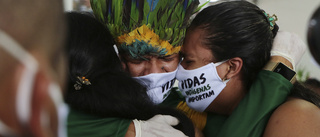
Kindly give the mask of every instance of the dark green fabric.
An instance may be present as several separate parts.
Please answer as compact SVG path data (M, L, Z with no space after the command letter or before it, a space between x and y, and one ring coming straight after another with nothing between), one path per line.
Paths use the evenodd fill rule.
M227 116L212 114L208 114L207 124L203 132L206 137L258 137L263 135L264 130L271 115L276 108L285 101L290 92L292 85L289 81L279 74L273 72L267 71L261 71L258 75L257 79L252 85L248 93L229 117Z
M132 120L127 119L115 118L104 118L91 115L80 112L70 108L70 112L68 118L67 126L68 130L68 137L124 137L126 133L130 123ZM179 102L184 99L177 91L178 88L172 88L171 93L164 102L159 105L163 106L176 107Z
M80 112L75 110L71 108L69 113L67 126L68 130L68 137L124 137L132 120L127 119L115 118L104 118L91 115Z
M169 91L171 92L169 96L160 104L160 106L164 106L169 107L176 108L176 106L177 106L179 102L184 101L185 98L182 96L178 88L176 87L173 88Z
M220 115L208 114L207 124L203 132L206 137L257 137L262 135L268 120L274 109L284 102L292 87L291 83L280 75L279 74L267 71L263 71L259 73L258 77L245 98L241 101L239 105L229 117ZM104 137L108 136L117 137L123 137L127 130L131 120L118 118L103 118L89 115L70 109L70 113L68 119L68 137ZM163 106L175 107L179 102L185 99L177 92L177 88L174 88L166 100L160 105Z

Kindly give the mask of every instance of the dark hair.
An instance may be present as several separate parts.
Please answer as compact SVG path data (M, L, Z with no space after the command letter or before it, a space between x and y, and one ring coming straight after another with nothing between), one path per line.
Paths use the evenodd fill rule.
M308 88L303 84L299 82L295 82L293 85L293 87L291 91L291 94L289 96L298 98L303 99L314 104L319 108L320 108L320 95L309 88Z
M319 87L320 89L320 81L316 79L312 78L307 79L304 83L304 84L316 87Z
M168 114L177 117L181 123L176 127L189 136L194 136L194 130L191 122L182 112L169 108L161 108L158 106L153 105L146 92L145 88L133 79L126 73L122 70L120 61L113 48L114 42L112 37L108 30L93 17L83 14L75 12L67 13L69 31L67 49L69 56L69 73L68 88L65 100L71 107L79 111L103 117L117 117L129 119L133 119L146 120L157 114ZM74 86L79 81L77 77L84 77L90 81L91 85L82 84L80 89L76 90Z
M204 30L205 37L203 40L203 44L213 51L212 52L217 61L225 60L236 57L240 57L243 61L242 73L244 74L243 81L247 82L247 86L250 86L257 74L264 66L270 58L270 53L273 41L274 38L278 30L278 26L276 24L273 30L270 29L270 24L267 17L264 15L264 11L255 5L245 1L229 1L210 6L203 10L195 17L187 31L198 29Z
M105 89L104 85L100 81L104 82L110 78L108 77L114 77L114 75L121 75L121 64L113 48L114 41L108 30L106 30L104 26L98 22L92 17L87 14L80 13L74 12L70 12L72 13L67 13L67 17L69 32L67 40L67 48L69 59L69 71L68 89L66 97L66 102L70 104L74 108L88 112L98 114L103 114L106 109L97 110L96 108L103 108L107 107L114 108L103 102L107 100L109 92L105 91L100 91ZM79 81L77 77L84 77L95 85L82 85L80 90L76 90L74 86ZM102 100L100 99L106 97L106 100ZM110 83L110 85L106 83L105 85L112 86ZM109 90L113 90L111 86ZM117 82L117 79L113 80Z
M307 79L307 80L303 82L303 85L310 89L311 90L318 94L320 94L320 81L316 79L312 78L311 78Z

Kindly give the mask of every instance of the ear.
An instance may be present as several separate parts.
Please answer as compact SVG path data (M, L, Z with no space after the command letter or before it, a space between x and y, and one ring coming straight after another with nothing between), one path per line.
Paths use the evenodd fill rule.
M32 105L30 123L30 128L33 136L57 136L57 124L58 126L57 114L54 103L53 102L51 98L49 97L48 88L50 81L46 75L42 72L40 72L42 71L38 72L35 78L33 93L32 98Z
M228 69L227 67L228 73L226 75L226 79L229 79L240 74L242 68L243 62L243 60L241 58L237 57L230 59L226 62L228 65Z

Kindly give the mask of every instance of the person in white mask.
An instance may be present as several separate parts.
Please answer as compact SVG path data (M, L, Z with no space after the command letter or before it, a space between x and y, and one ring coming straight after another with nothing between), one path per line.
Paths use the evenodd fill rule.
M61 88L64 84L65 80L65 57L63 49L65 27L65 23L62 6L62 1L52 0L32 0L28 1L20 0L12 1L0 1L0 74L2 78L0 85L0 136L32 136L39 137L50 136L54 137L59 136L63 137L66 136L64 120L67 113L67 108L63 102Z
M277 19L276 15L270 15L252 3L244 1L232 1L228 2L223 2L209 7L203 10L195 17L187 31L186 37L181 52L183 59L178 68L176 77L179 82L179 88L183 95L188 106L200 112L207 112L207 124L203 131L205 136L225 137L238 136L248 137L265 136L319 136L320 116L319 106L320 98L316 93L306 90L302 92L299 91L305 88L296 82L293 87L295 73L293 67L299 60L303 54L306 46L302 40L297 35L288 32L278 31L278 27L275 22ZM261 71L262 68L267 69Z

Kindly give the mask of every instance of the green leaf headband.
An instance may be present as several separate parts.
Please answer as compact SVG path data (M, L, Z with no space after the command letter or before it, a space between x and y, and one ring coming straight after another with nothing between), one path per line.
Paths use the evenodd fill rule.
M274 22L278 20L277 16L274 14L271 16L264 11L263 12L265 16L266 16L268 21L270 24L270 30L273 30L276 23Z

